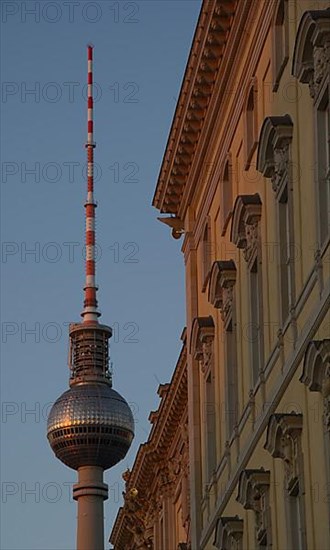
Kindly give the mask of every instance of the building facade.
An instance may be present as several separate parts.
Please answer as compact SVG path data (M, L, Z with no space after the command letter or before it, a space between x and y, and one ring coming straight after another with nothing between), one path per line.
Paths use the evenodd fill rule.
M186 325L187 415L189 450L189 536L185 541L192 550L271 548L281 550L325 550L330 547L330 197L330 4L325 0L204 0L199 18L153 201L175 238L181 238L186 274ZM176 550L181 540L167 539L175 527L163 528L163 539L152 537L150 549ZM116 541L116 529L126 529L120 511L115 524L113 542L115 549L127 548ZM133 473L143 467L135 463ZM161 422L158 415L152 430ZM166 430L163 419L159 429Z
M152 425L148 441L140 446L132 470L128 470L122 475L125 482L124 504L119 511L110 536L110 541L116 550L147 550L153 549L166 550L172 548L186 550L190 544L189 468L188 405L186 329L181 336L183 343L180 355L170 383L159 385L158 392L160 399L158 410L150 413L149 420Z

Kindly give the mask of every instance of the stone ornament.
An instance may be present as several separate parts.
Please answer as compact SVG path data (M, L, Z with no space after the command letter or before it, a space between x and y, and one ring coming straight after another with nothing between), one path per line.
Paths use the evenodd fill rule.
M258 193L251 195L239 195L236 199L233 212L231 232L231 241L239 248L243 250L243 257L250 266L258 254L260 246L260 231L261 209L262 205L260 197Z
M275 414L271 415L268 425L266 443L264 447L275 458L280 458L284 461L285 477L285 486L290 495L294 490L299 482L299 478L302 474L301 459L301 446L302 414L290 413L288 414Z
M266 177L271 179L273 190L277 195L282 188L282 184L286 182L289 177L290 167L290 146L292 141L293 129L293 123L290 115L267 117L264 121L260 134L257 162L257 169Z
M323 340L314 340L310 342L307 348L304 359L303 370L300 380L303 383L308 387L310 391L316 391L321 393L323 397L323 424L325 432L330 433L330 339L325 339Z
M211 316L207 317L199 317L195 318L192 325L191 336L190 351L194 358L199 362L201 370L204 375L210 371L213 359L213 349L214 333L215 329L213 320Z
M241 542L243 537L243 533L244 523L242 519L237 516L230 517L222 516L217 521L215 532L215 536L213 544L217 549L222 550L239 550L241 547Z
M216 308L220 309L222 319L225 323L232 315L232 310L234 294L234 288L236 281L236 267L233 260L227 261L218 261L214 262L211 270L209 288L208 300Z
M255 515L255 523L256 539L257 543L261 545L270 544L270 526L269 497L270 472L262 468L258 469L251 469L243 470L240 475L239 482L237 499L243 506L246 509L254 511Z
M325 81L329 79L330 69L330 8L323 10L318 10L305 12L300 22L296 38L293 60L292 73L301 83L308 83L311 97L316 101Z

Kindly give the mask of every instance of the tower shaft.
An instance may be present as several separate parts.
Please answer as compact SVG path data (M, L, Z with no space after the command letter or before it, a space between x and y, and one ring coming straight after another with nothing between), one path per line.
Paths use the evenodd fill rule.
M83 466L78 469L78 483L73 486L73 498L78 501L77 532L77 550L104 550L104 510L103 501L108 498L108 485L103 482L103 469L95 466Z

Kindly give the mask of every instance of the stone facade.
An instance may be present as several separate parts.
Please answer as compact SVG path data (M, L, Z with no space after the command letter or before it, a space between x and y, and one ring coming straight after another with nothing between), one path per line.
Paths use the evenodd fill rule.
M174 522L150 543L155 550L176 550L185 544L193 550L266 548L296 550L330 549L330 381L330 310L330 210L329 94L330 9L328 0L204 0L153 201L175 238L181 238L186 272L186 380L187 386L186 417L189 488L189 526L186 540L171 539ZM125 540L125 505L118 515L111 539L116 550L141 547L119 545ZM164 477L175 484L179 478L178 453L171 451L176 467ZM165 430L164 417L158 414L153 429ZM152 470L158 487L163 477L153 462ZM205 272L205 247L210 251L210 269ZM144 460L137 460L132 472L141 468Z

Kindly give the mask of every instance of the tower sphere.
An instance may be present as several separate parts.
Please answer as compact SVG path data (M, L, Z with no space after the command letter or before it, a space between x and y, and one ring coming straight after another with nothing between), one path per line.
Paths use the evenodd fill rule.
M59 397L54 404L48 417L47 436L50 444L56 456L69 467L76 470L82 466L97 466L107 469L113 466L125 457L130 446L134 435L134 422L131 410L125 399L107 384L97 383L82 383L73 386Z

